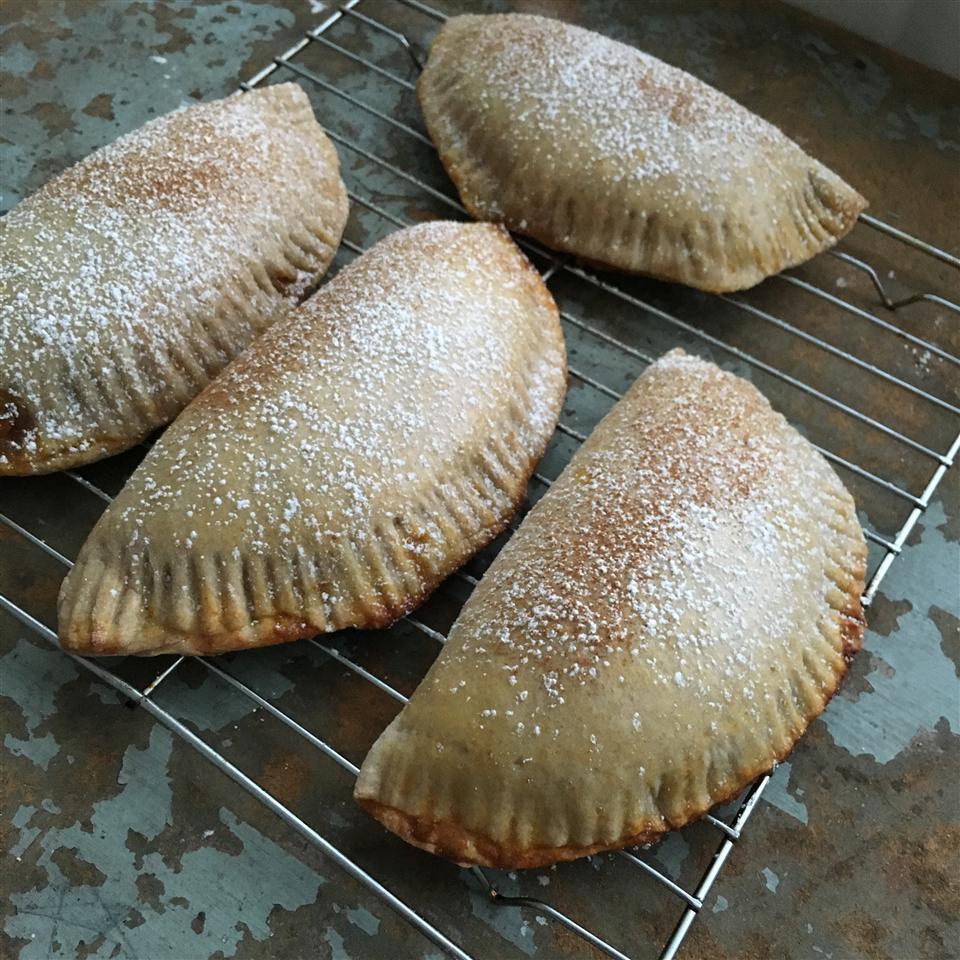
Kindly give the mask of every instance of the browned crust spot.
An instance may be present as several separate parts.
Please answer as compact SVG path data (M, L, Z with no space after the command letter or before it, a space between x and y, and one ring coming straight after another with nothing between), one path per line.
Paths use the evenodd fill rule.
M851 661L855 654L861 650L863 635L866 628L866 621L861 592L848 595L847 601L839 613L839 625L843 656L847 662ZM857 575L857 581L862 587L866 568L862 565Z
M5 423L0 419L0 454L7 459L0 462L0 476L20 477L45 474L85 465L122 452L142 441L162 424L156 424L135 437L110 434L99 434L92 437L54 443L48 440L40 440L41 451L35 455L27 453L19 444L25 434L17 435L16 430L9 436L4 434Z
M4 389L0 389L0 455L3 459L0 463L0 476L22 476L36 471L34 464L23 452L22 447L23 442L28 435L36 431L36 420L32 412L22 398Z

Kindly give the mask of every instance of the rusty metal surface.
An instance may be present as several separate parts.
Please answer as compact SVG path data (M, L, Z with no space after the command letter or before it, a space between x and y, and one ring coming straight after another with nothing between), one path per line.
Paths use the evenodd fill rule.
M436 948L142 710L133 708L6 614L0 613L0 715L2 719L1 954L13 957L437 957ZM691 932L682 957L947 957L960 953L958 755L960 496L955 470L940 488L876 596L865 646L845 687L778 772ZM696 73L776 123L866 194L876 215L951 250L959 246L960 85L774 3L515 1L513 8L551 13L608 32ZM100 144L189 98L225 95L324 16L321 4L52 2L2 6L3 208ZM464 871L406 847L353 808L350 777L197 664L186 664L162 684L155 699L413 904L448 935L480 957L588 957L596 954L562 928L530 911L495 908ZM614 279L625 290L943 452L957 434L957 417L717 299L651 281ZM752 379L810 438L919 495L935 464L923 455L665 321L559 272L550 286L568 311L653 356L678 343ZM305 642L224 659L229 670L358 763L398 705ZM558 868L497 877L504 892L542 896L637 957L655 956L680 914L677 899L615 857L598 857ZM774 278L742 297L956 405L960 380L948 363ZM104 504L66 476L0 483L0 510L72 558ZM822 256L794 273L956 353L960 346L958 316L927 302L893 313L881 307L865 275ZM433 151L343 102L310 88L321 122L451 194ZM0 591L50 626L63 566L0 525ZM410 626L382 634L338 635L331 642L404 693L410 693L437 650ZM875 265L892 291L929 290L957 297L957 274L860 226L843 247ZM419 130L413 95L316 43L297 61ZM352 151L340 149L347 183L404 220L440 215L444 205ZM671 836L650 852L653 862L688 886L697 880L715 846L715 831L701 823ZM622 389L643 366L571 327L566 330L572 365L614 389ZM892 537L909 514L909 503L845 472L869 528ZM401 49L354 23L343 23L335 39L346 48L414 80L416 70ZM362 7L424 47L437 24L388 0L363 0ZM611 401L573 379L563 422L587 432ZM82 475L109 493L118 491L142 450L83 469ZM464 594L450 584L422 611L425 622L445 630ZM390 225L355 206L346 237L365 246ZM141 688L163 663L123 660L110 666ZM540 470L554 477L573 447L563 436L553 444ZM442 9L500 9L508 4L451 2Z

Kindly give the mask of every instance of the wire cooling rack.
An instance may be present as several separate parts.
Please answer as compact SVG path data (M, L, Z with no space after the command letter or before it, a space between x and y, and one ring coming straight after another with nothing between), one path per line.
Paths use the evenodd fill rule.
M753 379L831 461L857 498L870 550L867 606L960 449L960 408L926 388L931 380L948 383L960 362L950 350L950 325L960 306L937 291L953 288L960 259L868 215L838 250L740 295L717 297L637 278L597 274L518 237L559 303L570 355L571 387L558 429L531 485L530 500L542 495L577 445L642 368L670 346L682 345ZM416 0L350 0L241 86L245 90L269 82L296 79L309 92L320 121L338 146L354 210L335 269L389 231L426 218L466 216L437 160L412 97L416 76L430 39L445 15ZM352 777L359 771L355 762L265 693L237 658L199 659L172 658L144 676L144 664L73 659L155 717L449 954L459 958L478 956L450 930L462 918L418 906L416 883L398 897L399 871L337 845L243 769L243 759L198 733L198 725L157 701L164 682L196 665L278 724L282 735L324 755ZM591 892L583 882L577 888L581 913L559 909L543 897L502 893L506 876L474 868L471 877L494 905L525 908L543 920L556 922L598 951L620 960L652 949L668 960L675 956L770 779L764 775L727 809L706 817L697 841L707 848L701 874L684 884L653 864L656 855L639 849L612 854L627 866L642 898L653 882L678 902L679 918L664 944L623 945L624 929L601 930L603 910L589 926L583 917ZM34 491L49 478L6 481L1 521L25 546L68 568L71 537L58 544ZM431 603L386 634L390 643L404 630L425 634L430 644L443 644L444 632L500 542L449 580ZM407 699L382 669L364 663L364 637L347 654L339 637L304 642L337 670L336 684L350 677L397 706ZM100 510L136 464L136 455L60 474L57 483L78 485ZM30 600L0 593L0 607L55 645L56 635ZM424 855L403 846L401 872L424 870ZM411 690L438 646L420 660L406 684ZM391 889L377 876L391 872ZM338 792L349 798L350 777ZM374 843L391 842L380 832ZM366 745L380 732L369 730Z

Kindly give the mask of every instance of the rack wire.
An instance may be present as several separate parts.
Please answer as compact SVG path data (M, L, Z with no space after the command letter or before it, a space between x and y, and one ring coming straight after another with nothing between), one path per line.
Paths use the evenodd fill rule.
M868 606L960 449L960 407L919 385L902 361L918 355L956 368L960 359L934 339L911 331L894 312L922 304L960 314L958 303L928 288L892 293L877 267L843 247L824 256L865 277L884 314L829 290L800 270L777 276L765 284L782 304L796 297L814 298L830 316L851 318L861 325L864 347L899 359L896 372L753 301L748 293L710 298L597 274L522 237L517 237L555 293L568 337L629 365L632 375L656 358L656 344L640 350L645 321L659 323L661 348L680 342L764 378L807 409L814 406L855 433L851 452L840 453L827 438L815 444L846 479L864 493L861 503L884 495L892 506L879 512L892 520L883 533L863 518L872 553L864 604ZM390 138L405 138L422 152L433 148L414 115L401 120L402 110L380 110L365 93L372 81L409 96L430 36L446 15L416 0L374 4L377 15L356 8L370 0L349 0L241 86L244 91L273 80L297 79L309 91L319 118L338 147L353 206L352 223L375 235L420 219L467 216L433 161L430 183L421 166L412 173L400 158L405 154ZM415 906L401 898L154 698L159 688L185 664L179 656L139 687L100 662L72 655L75 662L151 714L451 956L468 960L474 955ZM924 409L920 418L935 439L921 438L825 388L709 328L667 298L692 296L701 313L727 308L811 352L815 363L826 356ZM699 881L689 890L657 868L642 851L620 851L617 856L642 878L659 884L680 902L681 915L659 954L662 960L674 958L769 782L768 773L743 792L731 817L709 814L703 820L719 834L719 843ZM223 660L197 659L204 669L350 775L359 770L345 755L238 677ZM629 960L619 947L542 898L503 895L487 872L474 867L473 877L492 902L506 908L524 907L559 924L608 957ZM863 227L951 272L960 269L959 258L880 220L862 214ZM0 513L0 520L16 537L66 568L73 561L36 531L41 520L27 509ZM391 684L327 642L314 638L304 643L398 704L408 699ZM571 349L570 378L580 389L591 391L599 414L622 394L604 378L601 362L582 368ZM57 634L23 603L0 593L0 607L53 645ZM594 297L628 312L633 323L613 332L579 302ZM551 446L557 468L566 457L559 448L585 440L585 431L568 421L566 411ZM82 469L65 473L87 496L108 504L112 497ZM381 124L391 156L364 143L361 134L374 122ZM438 645L445 641L444 633L412 614L403 621ZM532 497L552 483L542 464L531 485ZM469 590L478 578L464 569L449 580ZM358 256L366 246L346 236L342 249ZM869 435L871 448L882 444L882 453L860 463ZM303 62L312 50L323 51L319 64ZM390 204L416 212L414 217L387 209ZM379 51L383 59L373 59L366 50ZM403 53L399 63L390 48ZM413 72L404 76L402 62Z

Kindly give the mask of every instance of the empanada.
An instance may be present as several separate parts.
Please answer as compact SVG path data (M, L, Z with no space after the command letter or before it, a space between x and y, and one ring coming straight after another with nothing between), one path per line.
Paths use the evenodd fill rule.
M392 234L344 270L331 283L273 327L188 406L162 437L97 524L60 592L60 637L65 648L89 654L211 653L284 641L342 628L384 626L416 606L437 584L502 529L525 493L526 483L556 424L565 388L565 353L557 308L539 276L500 226L435 222Z
M849 231L867 202L833 172L807 155L781 131L704 82L641 51L582 28L539 16L511 14L449 18L435 39L417 89L427 128L466 207L476 218L501 222L554 248L603 265L643 273L712 291L740 290L824 250Z
M294 84L283 84L170 113L107 146L57 176L0 220L0 475L41 473L77 465L126 449L175 416L230 360L283 314L323 275L336 251L347 215L347 199L334 147L315 120L306 94Z
M354 796L372 815L408 842L458 861L507 868L536 866L651 840L727 799L783 757L836 690L861 639L865 545L851 498L824 459L748 383L677 349L652 366L606 416L490 567L460 614L437 660L409 702L375 743L361 769Z

